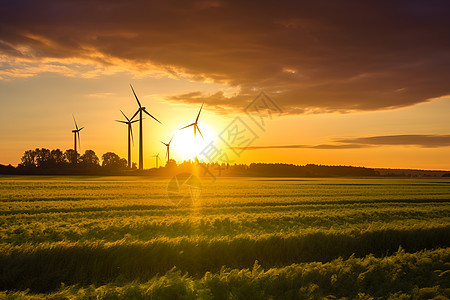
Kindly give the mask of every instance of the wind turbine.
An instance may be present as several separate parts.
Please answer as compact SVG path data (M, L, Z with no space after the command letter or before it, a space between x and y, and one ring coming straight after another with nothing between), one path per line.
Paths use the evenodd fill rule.
M76 154L77 152L77 134L78 136L78 144L80 147L80 134L79 132L85 127L78 128L74 115L73 116L73 117L76 129L72 130L72 131L74 134L74 150Z
M139 170L143 170L143 138L142 113L144 112L159 123L161 124L162 123L158 120L147 111L145 107L142 107L140 102L131 84L130 85L139 107L138 109L131 119L132 121L139 112L139 126L140 130L139 137Z
M158 160L160 160L159 156L159 152L157 155L153 155L154 158L155 156L156 162L156 168L158 168Z
M173 135L172 137L168 143L165 143L161 141L161 143L165 145L166 147L166 152L167 162L169 162L170 158L170 144L173 138Z
M116 120L114 121L118 122L123 123L128 125L128 168L131 168L131 145L130 141L133 141L134 144L132 129L132 124L140 120L138 119L133 121L131 120L121 111L121 112L126 119L128 121Z
M203 103L200 109L196 119L194 123L188 125L180 129L180 130L183 129L188 128L186 127L194 126L194 137L196 137L196 133L197 129L198 131L201 135L203 139L204 139L204 138L198 126L198 121L203 105Z

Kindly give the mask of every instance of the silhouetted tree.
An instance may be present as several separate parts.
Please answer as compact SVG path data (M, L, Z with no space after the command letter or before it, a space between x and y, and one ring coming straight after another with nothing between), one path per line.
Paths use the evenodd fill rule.
M118 170L127 168L127 160L119 157L118 155L112 152L108 152L102 155L102 167L109 169L114 169Z
M175 160L173 159L169 159L166 164L165 167L168 168L173 168L177 167L177 164Z
M68 162L72 164L74 164L78 163L80 157L77 151L76 153L75 150L71 149L69 149L65 151L64 155Z
M64 153L59 149L54 149L56 150L51 150L51 155L52 161L56 167L60 167L64 166L67 162Z
M35 167L36 165L36 152L33 150L28 150L24 152L24 154L21 159L21 165L25 167Z
M80 157L80 164L86 166L91 167L96 166L100 166L99 161L99 159L93 150L86 150L84 154Z
M49 168L52 164L52 158L50 149L42 148L41 149L37 148L35 151L36 155L36 163L37 167L44 168Z
M16 172L16 168L14 168L10 163L8 166L2 165L0 163L0 174L15 174Z

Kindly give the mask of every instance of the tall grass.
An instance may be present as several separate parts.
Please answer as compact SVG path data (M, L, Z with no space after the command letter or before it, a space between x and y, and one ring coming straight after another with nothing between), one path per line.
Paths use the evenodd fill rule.
M368 230L357 233L341 231L328 232L314 231L297 234L268 234L260 236L243 235L232 238L223 237L210 239L181 237L172 239L160 238L145 242L130 242L125 240L112 243L101 243L97 242L77 243L60 242L37 244L24 244L20 246L4 246L0 258L0 289L4 290L29 288L39 291L47 291L58 287L61 281L70 284L95 284L104 283L122 277L128 280L149 279L154 275L164 273L175 266L181 270L197 276L209 271L216 272L223 266L235 268L250 267L256 259L265 267L277 267L297 262L328 261L338 257L348 257L354 255L361 257L370 254L381 256L391 254L401 247L409 251L416 251L426 248L450 247L450 226L423 229L415 228L398 230L392 229Z
M33 294L29 292L6 292L0 295L7 299L25 298L36 299L98 299L325 299L345 298L356 299L445 299L450 297L450 249L438 249L433 251L422 251L411 254L401 250L392 256L377 258L370 255L361 259L353 257L346 260L337 259L327 263L314 263L293 264L286 267L265 269L255 262L252 268L238 269L230 269L222 268L217 274L208 272L199 278L191 277L178 270L174 269L161 276L154 277L148 281L137 281L127 282L120 279L105 285L93 285L86 287L76 286L61 286L58 291L48 294Z

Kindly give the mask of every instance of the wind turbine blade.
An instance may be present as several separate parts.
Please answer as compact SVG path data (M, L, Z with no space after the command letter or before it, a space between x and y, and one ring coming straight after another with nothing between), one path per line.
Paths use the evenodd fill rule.
M203 103L200 109L195 122L196 124L198 120L203 106L205 104Z
M173 135L168 144L169 146L171 142L174 136L175 135Z
M195 123L194 123L191 124L186 126L182 128L180 128L180 130L184 129L191 126L195 125Z
M78 127L74 116L73 114L73 118L76 128L77 131L78 129Z
M78 128L78 132L82 130L84 127L83 127L79 129Z
M149 113L148 113L146 109L143 110L143 111L155 120L159 123L162 124L161 122Z
M133 136L132 127L130 123L129 128L131 136L131 138L133 146L134 146L134 140Z
M130 122L130 118L129 120L128 117L123 113L124 112L120 110L123 115L127 120L129 122Z
M201 135L203 139L204 139L204 138L198 126L196 124L196 127L198 131Z
M140 120L141 119L136 119L138 120L130 121L130 123L134 123ZM144 119L144 118L143 117L143 119Z
M139 113L140 109L138 109L132 117L131 120L133 120L135 116Z
M130 86L137 101L140 108L142 107L140 101L139 101L137 96L131 84L130 85Z
M120 120L116 120L114 121L123 123L128 124L128 122Z
M162 144L166 145L164 142L160 141Z

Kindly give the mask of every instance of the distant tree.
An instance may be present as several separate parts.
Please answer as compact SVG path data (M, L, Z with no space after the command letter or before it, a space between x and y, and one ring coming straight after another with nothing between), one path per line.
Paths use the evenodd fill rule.
M0 174L14 174L16 172L16 168L15 168L10 164L7 166L0 164Z
M84 154L80 157L80 164L90 167L96 166L100 166L99 161L99 159L93 150L86 150Z
M56 150L51 150L51 159L55 166L60 167L66 164L67 162L64 153L59 149L54 149Z
M127 167L127 160L119 157L118 155L112 152L108 152L102 155L102 167L110 169L118 169L116 170L122 169L126 169Z
M24 152L24 154L21 159L21 165L25 167L35 167L36 165L36 154L35 150L28 150Z
M73 149L69 149L65 151L64 155L67 160L70 164L74 164L78 163L80 157L78 153L74 150Z
M177 167L177 164L175 160L173 159L169 159L166 164L165 167L168 168L173 168Z
M50 149L43 148L39 149L38 147L35 151L36 155L36 163L37 167L43 168L47 168L51 166L52 164L52 158Z

